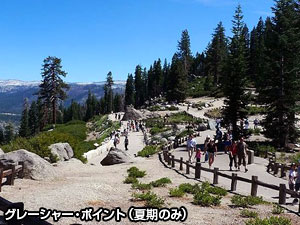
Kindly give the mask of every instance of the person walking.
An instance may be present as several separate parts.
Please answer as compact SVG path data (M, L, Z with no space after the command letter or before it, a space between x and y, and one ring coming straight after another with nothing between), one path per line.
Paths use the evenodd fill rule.
M128 148L129 140L128 141L128 136L125 136L125 142L124 140L125 145L125 149L127 152Z
M209 168L211 168L211 167L214 162L215 156L216 158L217 148L216 143L211 139L210 139L208 144L207 145L208 158L209 164Z
M291 168L289 172L289 180L288 185L289 183L289 189L293 191L295 190L295 186L297 177L297 173L296 172L297 168L295 164L292 164Z
M204 143L204 151L203 155L205 155L204 160L204 162L207 162L209 158L208 156L207 147L210 141L210 135L207 135L207 136Z
M114 141L113 141L115 149L117 146L118 143L119 145L119 138L118 134L115 134Z
M241 167L242 163L245 168L245 172L249 171L248 170L246 166L246 159L247 149L247 145L244 141L244 138L242 137L241 136L240 140L237 145L238 164L238 170L240 170L240 165Z
M200 164L201 160L201 148L197 148L196 151L195 157L196 159L197 164L199 162Z
M236 141L232 141L232 143L229 147L229 156L230 164L229 162L230 171L232 171L232 168L234 162L234 166L237 171L237 145Z
M189 135L189 137L187 141L187 146L188 154L189 162L192 163L192 159L191 161L193 153L195 151L196 145L197 144L193 136L194 135Z

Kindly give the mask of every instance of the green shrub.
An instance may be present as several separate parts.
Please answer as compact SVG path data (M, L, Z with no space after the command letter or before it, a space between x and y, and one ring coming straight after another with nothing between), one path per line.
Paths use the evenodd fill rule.
M236 195L231 198L232 205L233 204L238 207L241 207L246 208L250 206L262 204L263 204L267 203L261 198L263 197L258 197L248 196L244 197L237 195Z
M276 151L276 149L272 146L269 144L264 144L252 143L250 142L248 143L250 148L254 150L256 156L263 157L265 157L268 152L271 153L277 152Z
M277 214L278 215L284 213L284 209L280 206L276 204L273 205L272 214Z
M179 108L175 106L171 105L173 106L167 107L166 106L166 110L171 111L175 111L179 110Z
M201 190L197 192L194 195L193 203L196 205L199 205L205 207L215 206L219 206L221 203L221 196L215 196L211 195L208 191L204 190Z
M200 188L197 184L193 185L192 185L188 183L184 183L179 185L179 189L183 191L184 193L195 194L198 190L199 192Z
M150 183L153 187L165 187L167 183L168 184L172 183L172 182L169 178L165 177L163 178L161 178L157 180Z
M168 119L167 119L169 123L173 123L173 124L185 122L196 122L196 121L193 117L192 115L188 114L185 112L178 112L180 113L175 113L170 115Z
M132 183L132 186L130 186L134 189L143 190L149 190L153 187L151 186L153 185L144 183L137 182L136 183Z
M268 217L270 218L261 219L259 218L251 219L248 221L246 221L246 225L292 225L291 220L287 218L283 217Z
M130 176L126 177L126 179L122 182L126 184L131 184L138 183L138 181L136 177L128 177Z
M129 178L130 177L141 178L145 176L146 175L146 171L141 171L136 167L131 167L131 168L127 170Z
M248 209L244 209L242 210L241 210L240 214L242 217L249 218L256 218L258 217L258 213L254 211L246 210Z
M260 128L256 128L254 129L250 128L248 131L250 136L251 135L254 134L255 135L259 135L261 133L261 129Z
M169 190L169 193L170 197L182 197L185 193L182 189L178 188L173 188Z
M187 131L189 130L183 130L181 133L176 136L176 139L182 138L187 136L191 134L193 134L193 130Z
M156 134L165 132L171 129L170 127L152 127L150 130L150 134L152 135L156 135Z
M139 151L137 155L141 157L147 157L154 154L158 152L159 148L158 146L151 145L149 146L144 147L141 151Z
M222 116L222 109L220 108L214 108L212 109L207 111L204 115L208 117L208 118L212 118L214 119L223 117Z
M260 107L262 106L256 107L258 106L248 106L247 109L249 115L253 115L266 114L266 107Z
M154 193L153 193L149 191L145 193L134 193L133 196L135 200L137 200L146 201L145 206L148 207L154 207L161 208L164 204L164 199L163 199Z
M293 154L290 159L291 162L294 163L298 163L300 159L300 153L296 153L298 154Z

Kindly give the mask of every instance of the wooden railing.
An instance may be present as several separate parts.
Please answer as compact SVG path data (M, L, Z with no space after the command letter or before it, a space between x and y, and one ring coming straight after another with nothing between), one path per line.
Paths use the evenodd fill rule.
M287 194L288 194L295 198L300 198L300 194L295 191L290 190L286 188L286 184L280 184L279 186L272 184L270 184L260 181L257 176L252 176L252 179L250 179L238 176L235 172L230 175L226 174L219 171L219 168L210 169L204 167L198 162L194 165L190 164L189 161L184 162L182 156L180 159L176 159L175 156L168 151L177 147L185 141L187 140L187 136L174 142L167 144L163 147L163 152L158 155L161 161L165 161L171 168L175 168L175 164L179 162L179 170L184 170L183 165L185 165L185 173L190 175L190 169L194 169L195 179L200 179L201 175L201 171L209 172L213 174L213 184L219 184L219 177L223 177L231 180L231 186L230 191L236 191L237 187L237 182L239 181L251 184L251 196L257 196L258 185L272 190L279 191L279 204L286 204L286 198ZM298 212L300 215L300 200L299 203L299 208ZM195 133L194 135L200 135ZM163 159L162 157L163 154Z
M13 164L6 166L8 167L0 168L0 191L1 193L2 186L5 185L14 185L14 181L16 177L23 178L24 176L24 162L19 162L19 164L17 165L13 165ZM6 179L6 180L3 184L2 182L5 177Z

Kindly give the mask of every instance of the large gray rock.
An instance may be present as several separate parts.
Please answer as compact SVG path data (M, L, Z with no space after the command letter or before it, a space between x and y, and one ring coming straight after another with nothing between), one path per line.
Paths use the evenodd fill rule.
M7 153L0 156L0 160L5 163L5 160L7 160L7 163L12 164L10 163L17 164L22 161L24 162L24 178L26 178L36 180L41 180L54 178L57 174L56 174L55 170L51 164L39 156L33 153L26 150L20 149L22 150L19 150Z
M74 155L73 149L71 147L68 143L57 143L49 146L49 150L50 149L52 154L58 157L59 161L63 161L71 159Z
M4 153L4 152L0 147L0 155L3 155Z
M203 124L199 124L197 128L197 131L206 131L207 130L207 126L206 125L202 123Z
M100 165L106 166L118 164L125 163L129 163L133 162L133 161L128 153L119 149L111 148L111 149L106 157L100 162L102 164Z
M132 106L127 106L125 113L122 119L122 121L134 120L138 120L142 118L142 114Z

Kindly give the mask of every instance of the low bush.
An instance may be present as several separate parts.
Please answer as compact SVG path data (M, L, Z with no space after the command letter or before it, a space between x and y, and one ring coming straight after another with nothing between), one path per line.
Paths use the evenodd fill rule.
M155 145L152 145L144 147L141 151L139 151L137 155L141 157L147 157L156 153L159 151L159 147Z
M165 132L171 129L172 128L166 127L159 127L155 126L157 127L152 127L150 130L150 134L152 135L156 135L156 134Z
M184 184L180 184L178 188L184 192L184 193L195 194L198 190L199 192L200 188L197 184L193 185L192 185L188 183L182 183Z
M291 220L287 218L283 217L268 217L270 218L261 219L259 218L251 219L248 221L246 221L246 225L292 225Z
M284 209L280 206L276 204L273 205L272 214L274 214L278 215L283 213L284 211Z
M254 211L249 211L251 210L243 209L245 210L241 210L240 215L245 218L256 218L258 217L258 213Z
M260 128L256 128L254 129L250 128L248 131L249 135L255 134L253 135L259 135L261 133L261 129Z
M182 189L178 188L173 188L169 190L169 193L170 197L183 197L185 193Z
M126 177L126 179L122 182L126 184L131 184L138 183L138 181L136 177L128 177L130 176Z
M222 113L222 109L220 108L214 108L212 109L207 111L204 115L208 117L209 118L214 118L212 119L221 118L223 116Z
M263 197L258 197L248 196L244 197L237 195L236 195L231 198L232 205L233 204L238 207L241 207L246 208L250 206L263 204L267 204L266 203L262 198Z
M137 200L146 201L145 206L148 207L154 207L161 208L164 204L164 199L163 199L154 193L153 193L149 191L145 193L134 193L133 196L135 200Z
M144 183L137 182L136 183L132 183L132 186L130 186L134 189L143 190L149 190L153 187L151 186L153 185Z
M250 149L253 149L255 153L255 156L264 157L265 157L268 152L271 153L277 152L276 151L275 147L274 147L271 145L267 143L263 144L260 144L256 142L248 142L247 144L249 145Z
M206 190L207 191L211 194L222 196L226 196L228 194L227 190L223 189L225 188L211 186L209 183L210 182L204 182L203 184L202 182L201 188L202 190Z
M183 130L181 133L176 136L176 139L182 138L187 136L191 134L193 134L193 130L187 131L189 130Z
M255 115L266 114L266 107L258 106L248 106L247 109L249 115Z
M201 190L197 192L194 195L193 203L196 205L199 205L205 207L215 206L219 206L221 203L221 196L215 196L211 195L208 191L204 190Z
M146 175L146 171L142 171L140 170L136 167L131 167L131 168L127 170L128 174L129 177L140 178L144 177Z
M150 184L154 187L165 187L167 183L168 184L172 183L172 182L169 178L165 177L163 178L161 178L155 181L152 181Z

